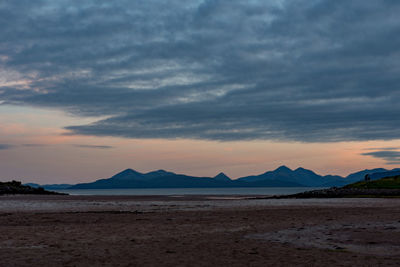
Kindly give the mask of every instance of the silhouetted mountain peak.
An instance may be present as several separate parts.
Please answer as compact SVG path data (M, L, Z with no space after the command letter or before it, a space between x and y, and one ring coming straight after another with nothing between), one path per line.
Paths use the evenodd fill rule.
M293 171L296 173L306 174L313 175L317 175L314 171L302 168L303 167L300 167L295 170Z
M84 183L71 186L72 189L92 189L97 188L101 189L114 188L191 188L238 187L267 187L300 186L341 186L356 181L363 180L365 173L371 174L371 179L375 179L392 175L399 175L395 172L400 172L400 168L389 171L381 168L354 173L345 178L338 176L327 175L323 176L317 174L310 170L305 169L301 167L293 170L285 166L281 166L274 171L269 171L263 174L243 177L236 180L232 180L222 172L213 178L209 177L197 177L174 173L163 170L159 170L143 174L128 168L108 179L101 179L91 183Z
M134 170L129 168L119 173L118 173L111 178L117 179L134 178L143 176L144 175Z
M170 173L162 169L159 170L150 172L148 173L156 174L160 174L160 175L168 173Z
M220 173L214 177L214 179L222 181L226 181L231 180L229 177L222 172Z
M284 165L283 165L279 167L273 172L292 172L292 170L286 166Z
M113 176L125 175L138 174L138 172L132 169L128 168L128 169L123 170L125 171L120 172Z
M166 171L161 169L159 170L150 172L145 174L146 177L151 179L163 177L167 176L176 175L175 173Z
M253 182L266 180L273 181L282 181L286 182L295 183L299 185L308 186L319 186L326 182L321 176L317 174L310 170L305 169L300 167L295 170L292 170L286 166L283 165L273 171L268 171L260 175L251 176L239 178L240 181Z

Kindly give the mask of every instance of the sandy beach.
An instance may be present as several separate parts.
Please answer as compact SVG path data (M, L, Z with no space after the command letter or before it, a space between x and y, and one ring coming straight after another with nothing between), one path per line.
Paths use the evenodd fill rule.
M0 203L0 266L397 266L400 255L400 199L248 199L244 196L0 196Z

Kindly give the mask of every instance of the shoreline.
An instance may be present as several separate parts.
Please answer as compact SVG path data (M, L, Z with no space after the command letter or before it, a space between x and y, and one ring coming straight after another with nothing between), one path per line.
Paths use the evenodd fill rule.
M400 199L363 198L311 199L229 199L227 195L222 199L212 199L216 196L63 196L23 195L23 196L0 196L0 229L2 236L0 247L2 262L6 266L175 266L319 266L323 265L360 266L397 266L400 254Z
M344 207L373 207L377 208L386 207L395 207L400 206L400 198L297 198L289 197L242 195L168 195L166 196L156 195L131 196L123 195L17 195L2 195L0 198L0 212L52 212L75 211L99 211L103 210L112 211L135 211L139 209L144 212L151 211L166 210L171 211L224 209L249 207L255 209L272 209L288 207L323 207L327 208Z

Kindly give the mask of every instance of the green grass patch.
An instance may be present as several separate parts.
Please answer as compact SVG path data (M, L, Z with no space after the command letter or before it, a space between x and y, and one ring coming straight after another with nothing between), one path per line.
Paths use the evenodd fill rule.
M347 185L342 188L347 188L368 189L400 189L400 176L395 176L391 177L388 177L373 181L362 181L358 182L348 185Z

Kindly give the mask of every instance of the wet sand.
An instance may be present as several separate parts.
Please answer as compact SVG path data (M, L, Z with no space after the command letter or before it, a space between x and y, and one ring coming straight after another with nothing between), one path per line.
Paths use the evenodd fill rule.
M243 196L55 196L0 196L0 266L324 266L397 266L400 255L400 199L247 199Z

